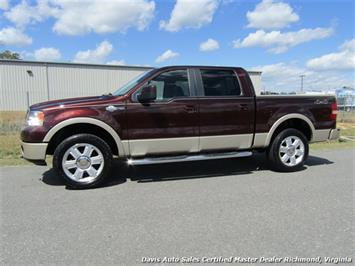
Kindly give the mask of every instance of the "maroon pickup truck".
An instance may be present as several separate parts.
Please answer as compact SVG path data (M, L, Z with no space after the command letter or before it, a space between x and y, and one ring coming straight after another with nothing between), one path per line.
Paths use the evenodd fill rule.
M256 96L249 75L244 69L234 67L186 66L173 66L152 70L138 77L112 94L94 97L87 97L50 101L33 105L27 113L26 124L21 133L23 158L43 164L47 154L53 155L53 167L69 186L80 188L97 186L109 176L113 158L117 157L126 160L128 164L135 165L250 156L253 150L265 150L272 169L279 171L294 171L301 168L308 155L308 143L338 138L340 132L336 128L337 106L335 96Z

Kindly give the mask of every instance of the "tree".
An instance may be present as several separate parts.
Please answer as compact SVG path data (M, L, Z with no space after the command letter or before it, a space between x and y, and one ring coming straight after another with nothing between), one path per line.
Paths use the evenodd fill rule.
M19 54L15 52L12 52L8 50L4 50L6 51L0 52L0 59L8 59L19 60L21 59Z

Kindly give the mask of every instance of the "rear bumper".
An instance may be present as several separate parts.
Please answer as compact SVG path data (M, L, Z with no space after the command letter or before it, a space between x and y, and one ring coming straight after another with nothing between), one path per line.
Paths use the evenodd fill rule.
M35 143L21 142L21 146L22 156L23 158L32 161L44 161L46 157L46 152L48 144L49 143Z
M320 130L315 130L311 142L320 142L330 140L334 140L339 138L340 133L340 129L322 129Z
M332 129L329 134L329 140L334 140L339 138L340 134L340 129Z

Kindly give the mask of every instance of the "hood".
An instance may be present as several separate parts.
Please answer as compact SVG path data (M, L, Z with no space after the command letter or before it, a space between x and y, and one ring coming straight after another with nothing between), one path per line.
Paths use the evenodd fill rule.
M31 110L47 109L48 108L58 107L64 105L64 107L85 105L90 104L100 104L110 100L117 97L110 95L103 95L101 96L80 97L75 98L71 98L55 100L48 101L35 104L31 106L30 107Z

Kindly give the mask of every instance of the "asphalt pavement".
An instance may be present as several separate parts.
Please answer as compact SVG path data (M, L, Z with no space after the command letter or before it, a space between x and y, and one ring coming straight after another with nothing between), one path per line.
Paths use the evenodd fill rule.
M139 265L144 261L168 258L179 262L202 259L235 257L248 258L273 257L295 257L310 258L321 256L324 263L324 257L354 257L354 210L355 148L312 152L303 170L292 173L277 173L268 169L262 154L247 158L133 167L118 163L110 181L101 188L85 190L69 190L49 167L38 166L0 167L1 215L1 248L0 265L33 265L37 264L68 265Z

